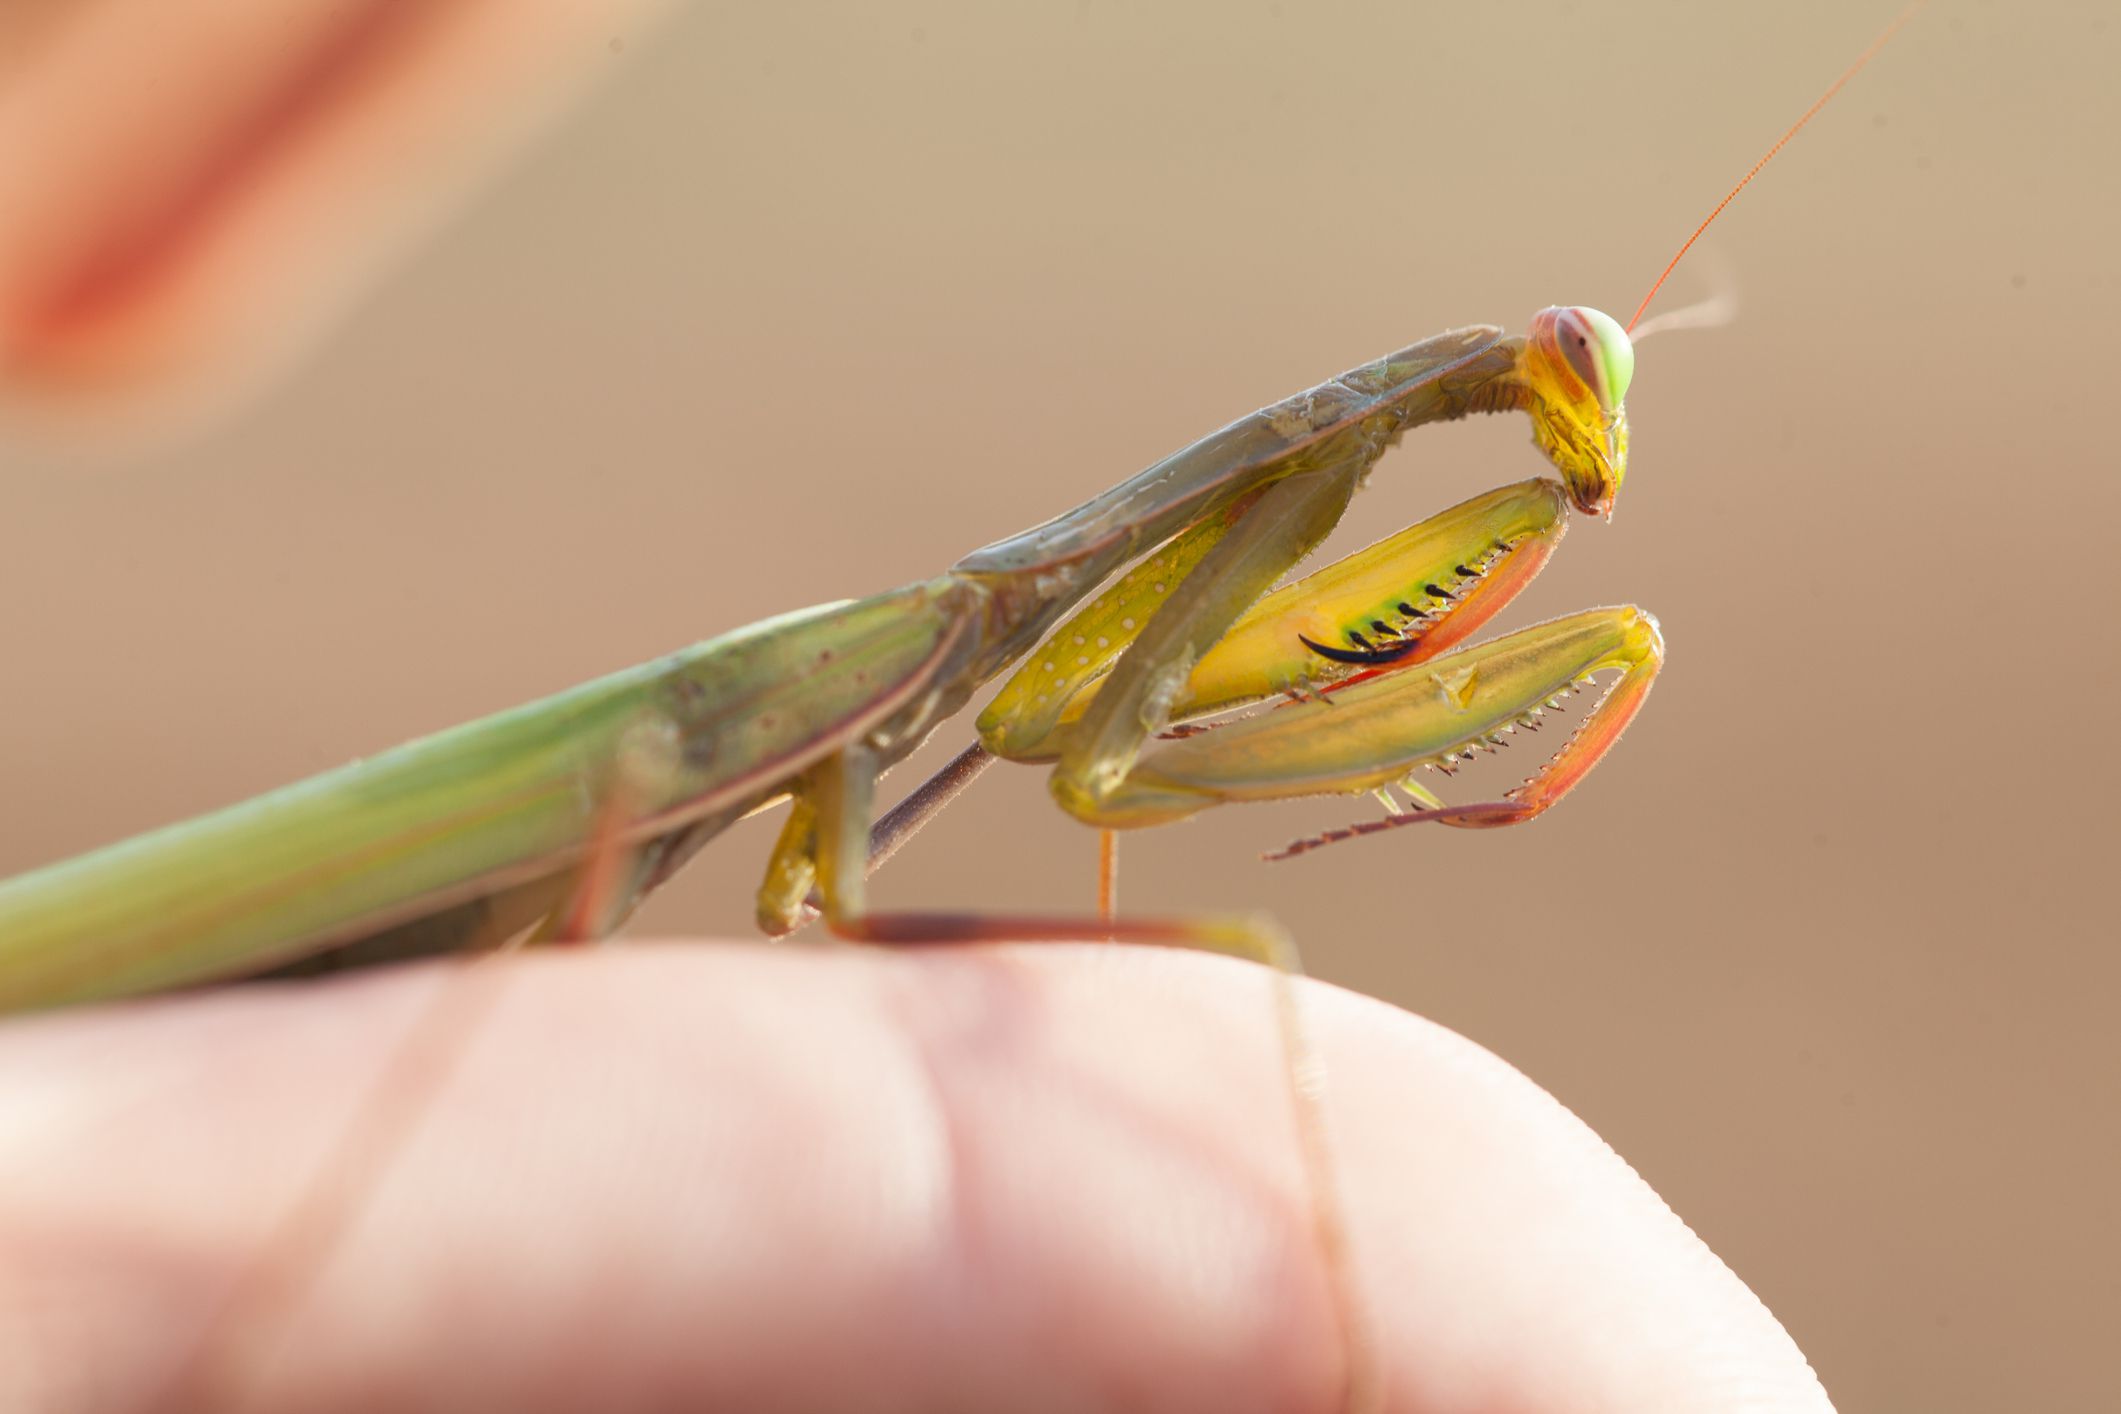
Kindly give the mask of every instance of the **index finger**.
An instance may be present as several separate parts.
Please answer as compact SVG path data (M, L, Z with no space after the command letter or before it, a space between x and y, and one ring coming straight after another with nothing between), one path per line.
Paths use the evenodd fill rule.
M279 1287L288 1298L226 1328L218 1306L305 1183L388 1056L456 974L422 967L331 986L253 990L38 1020L0 1036L0 1121L13 1200L0 1228L0 1308L69 1314L55 1331L9 1321L0 1364L68 1408L133 1408L202 1339L216 1346L216 1379L248 1408L585 1407L1334 1409L1348 1373L1295 1139L1264 973L1217 957L1100 946L884 952L723 946L538 954L508 966L453 1061L410 1096L418 1109L321 1260ZM1823 1409L1827 1402L1794 1346L1754 1298L1593 1134L1514 1070L1457 1036L1378 1003L1309 983L1301 999L1324 1066L1327 1125L1351 1230L1354 1283L1374 1329L1391 1409Z

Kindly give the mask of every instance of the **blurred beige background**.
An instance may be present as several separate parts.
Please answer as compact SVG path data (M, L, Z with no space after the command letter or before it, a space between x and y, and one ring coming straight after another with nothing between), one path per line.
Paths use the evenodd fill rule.
M1575 301L1625 315L1690 226L1888 17L1891 6L1110 5L1059 6L831 5L688 10L656 37L613 34L614 81L394 275L262 402L179 445L118 455L16 441L0 453L7 664L0 872L63 856L789 607L886 588L1067 507L1229 418L1427 332ZM1579 525L1510 625L1597 603L1639 601L1663 621L1671 666L1628 740L1564 809L1519 832L1406 832L1267 868L1257 850L1370 809L1343 800L1239 812L1127 839L1124 901L1136 910L1265 907L1296 927L1314 973L1429 1014L1507 1056L1594 1124L1765 1298L1846 1409L2114 1409L2116 1099L2112 705L2121 686L2115 402L2121 22L2087 4L1935 4L1734 207L1711 241L1746 302L1735 327L1648 342L1630 400L1635 462L1614 523ZM1047 806L1038 774L1000 770L878 880L885 905L1087 905L1095 838ZM1351 549L1472 491L1542 469L1519 418L1421 432L1384 465L1335 545ZM743 931L773 822L736 829L649 909L642 930ZM1697 263L1666 303L1707 289Z

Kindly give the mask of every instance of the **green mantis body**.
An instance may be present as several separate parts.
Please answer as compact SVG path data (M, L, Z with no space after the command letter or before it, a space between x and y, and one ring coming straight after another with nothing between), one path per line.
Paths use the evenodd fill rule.
M1157 824L1224 801L1381 789L1530 722L1546 702L1602 669L1625 668L1623 683L1551 763L1506 801L1450 810L1410 782L1423 817L1461 825L1506 824L1540 812L1588 770L1638 707L1662 655L1653 620L1633 608L1583 613L1467 650L1456 646L1538 570L1575 509L1607 515L1625 470L1628 336L1595 310L1544 310L1523 338L1482 326L1438 335L1242 419L1042 526L973 552L941 576L856 601L795 612L228 808L0 884L0 1010L49 1006L250 973L355 942L391 953L495 946L526 929L603 932L728 823L786 796L794 802L759 896L760 923L773 934L796 927L814 895L837 933L874 940L1051 933L1053 920L978 925L946 916L872 916L862 892L877 777L1013 663L1024 667L980 718L983 741L997 756L1052 763L1055 799L1085 822L1115 828ZM1272 595L1269 589L1330 531L1374 463L1409 427L1520 407L1562 477L1492 492ZM1168 724L1283 695L1289 704L1183 740L1157 740ZM1164 934L1214 943L1213 929L1179 929Z

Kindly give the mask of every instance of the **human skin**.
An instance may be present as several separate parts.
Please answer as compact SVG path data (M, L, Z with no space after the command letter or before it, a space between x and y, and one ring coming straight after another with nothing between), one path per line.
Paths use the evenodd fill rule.
M15 416L108 437L114 425L156 430L226 405L326 327L388 262L463 200L481 176L614 62L661 6L657 0L22 0L0 9L0 289L0 402Z
M1523 1076L1465 1039L1394 1008L1320 984L1298 983L1304 1026L1317 1050L1332 1175L1352 1254L1338 1278L1318 1239L1266 971L1204 954L1091 945L906 950L638 944L152 1001L15 1022L0 1034L0 1405L56 1411L194 1407L260 1409L980 1409L1331 1410L1341 1406L1349 1349L1333 1313L1336 1278L1353 1284L1392 1411L1825 1410L1827 1401L1795 1346L1751 1293L1589 1129Z

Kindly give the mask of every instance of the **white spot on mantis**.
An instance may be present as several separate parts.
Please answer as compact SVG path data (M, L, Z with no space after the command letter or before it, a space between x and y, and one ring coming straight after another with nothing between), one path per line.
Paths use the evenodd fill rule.
M1122 626L1124 630L1133 630L1136 626L1136 621L1132 616L1122 618Z
M1079 656L1076 661L1078 666L1087 666L1089 660L1087 656Z
M1096 641L1098 647L1104 648L1109 646L1109 640L1107 636L1099 635Z
M1154 592L1158 594L1162 594L1166 592L1166 587L1165 583L1159 581L1154 583L1152 587Z
M1044 671L1051 672L1056 671L1056 664L1052 661L1046 661L1043 666Z
M1074 643L1079 646L1084 645L1087 641L1084 635L1078 634L1074 636Z

